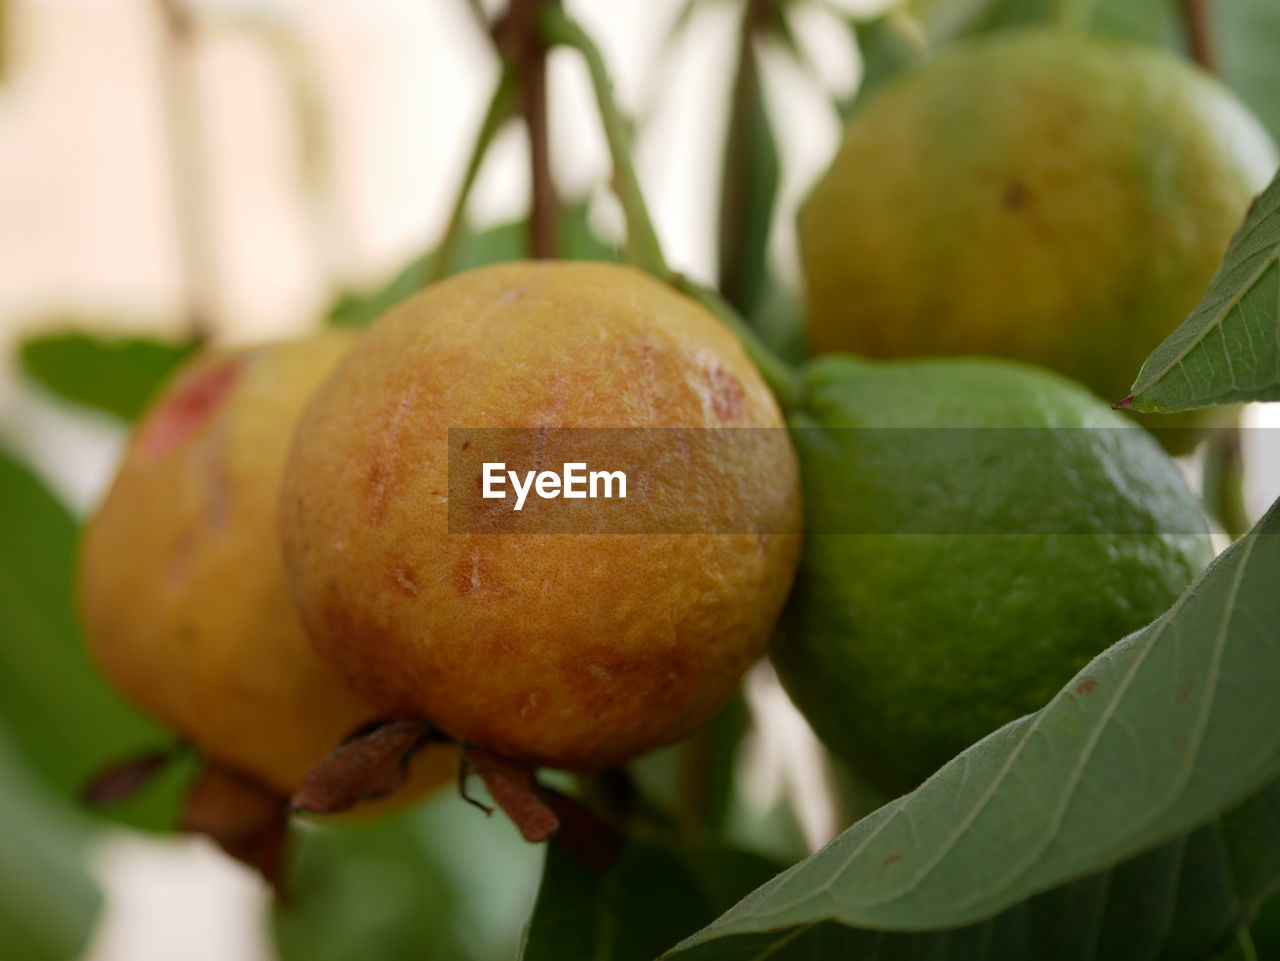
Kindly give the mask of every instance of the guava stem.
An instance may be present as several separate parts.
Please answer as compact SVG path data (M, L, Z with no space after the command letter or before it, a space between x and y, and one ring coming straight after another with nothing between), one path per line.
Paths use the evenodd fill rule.
M593 83L613 165L613 187L627 217L627 260L696 300L722 320L737 336L784 410L789 410L798 405L800 394L795 372L772 353L724 298L710 290L669 269L649 214L634 166L626 121L614 98L612 86L602 55L588 34L555 3L542 10L543 39L550 45L561 44L576 50L584 57Z
M583 28L568 16L557 3L543 7L540 24L544 41L549 45L564 45L577 51L585 60L595 94L613 167L613 188L620 201L627 219L626 261L661 278L668 277L668 268L641 189L633 161L628 124L616 101L611 80L601 52Z
M516 78L520 107L528 134L531 200L528 222L530 255L538 259L554 259L557 254L559 201L552 174L548 125L546 60L547 44L543 38L539 17L542 8L558 4L558 0L510 0L507 12L494 28L494 39L501 55Z
M489 148L498 132L512 115L514 100L514 84L511 70L504 61L488 107L473 144L443 238L437 248L428 283L434 283L448 274L465 221L467 204L469 196Z

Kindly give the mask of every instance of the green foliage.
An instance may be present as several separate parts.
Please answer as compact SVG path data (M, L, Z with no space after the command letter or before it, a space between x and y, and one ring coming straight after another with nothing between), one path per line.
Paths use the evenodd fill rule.
M743 70L738 80L729 135L725 148L720 218L720 237L721 291L739 311L750 316L757 310L766 289L768 271L767 254L780 175L778 149L760 72L759 59L750 48L746 53L755 62Z
M6 737L0 740L0 876L0 961L68 961L80 957L103 900L83 864L86 835L84 827L57 805L17 766Z
M1280 5L1271 0L1217 0L1209 5L1216 53L1224 79L1256 113L1276 139L1280 140L1280 59L1275 51L1280 40Z
M194 343L170 343L144 337L110 337L78 332L35 336L22 344L20 354L23 369L37 382L64 400L106 412L126 421L133 421L139 416L157 389L183 361L198 348Z
M70 515L27 470L0 449L0 503L4 503L5 521L0 527L0 722L10 733L17 753L52 788L53 795L69 800L103 767L144 752L165 748L173 737L142 717L111 690L88 657L76 616L73 594L75 545L79 529ZM159 829L173 826L178 786L172 776L164 778L167 790L149 789L111 813L128 824Z
M1148 357L1131 391L1133 408L1140 411L1176 412L1227 402L1280 400L1280 176L1255 201L1199 307Z
M615 864L601 874L581 864L555 843L548 845L542 885L522 950L521 961L650 961L676 940L703 925L757 883L771 876L777 868L756 855L724 850L683 853L657 842L635 840L628 842Z
M1280 505L1275 506L1253 531L1217 559L1165 616L1107 650L1082 670L1043 710L1003 727L953 760L917 790L856 823L820 852L763 886L669 957L731 958L770 948L770 957L820 957L814 939L853 948L864 941L822 923L835 920L851 930L915 932L964 927L1001 915L989 928L959 937L1001 941L1007 935L1027 936L1028 954L993 952L991 958L1046 958L1051 932L1075 925L1088 910L1100 933L1061 957L1132 957L1119 951L1123 930L1154 934L1173 923L1170 943L1185 957L1205 956L1218 948L1280 882L1280 710L1271 690L1280 662L1273 629L1280 619L1274 572L1280 568ZM926 957L932 939L904 935L894 957ZM1019 908L1023 901L1046 892L1044 900ZM1110 868L1110 877L1081 881Z
M295 847L288 877L289 899L273 912L273 931L281 961L465 961L473 957L459 938L455 920L457 895L433 853L430 839L412 815L361 823L308 826L294 830L292 840Z
M415 259L382 288L371 293L349 293L341 295L330 309L329 320L333 324L362 327L366 326L387 310L426 286L435 274L435 251ZM526 258L529 251L527 229L523 221L510 221L478 230L464 228L446 276L489 264ZM565 259L617 261L619 256L616 249L597 238L588 223L586 204L578 204L563 209L559 229L560 256Z

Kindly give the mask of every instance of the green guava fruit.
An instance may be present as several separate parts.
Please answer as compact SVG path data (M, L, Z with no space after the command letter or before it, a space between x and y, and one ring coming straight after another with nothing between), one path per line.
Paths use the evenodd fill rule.
M1096 653L1162 614L1213 556L1201 511L1174 464L1149 434L1062 377L1005 360L966 359L866 362L831 354L812 362L805 372L806 399L790 419L802 471L806 524L805 549L772 655L785 686L821 738L869 784L885 792L905 791L994 728L1041 707Z

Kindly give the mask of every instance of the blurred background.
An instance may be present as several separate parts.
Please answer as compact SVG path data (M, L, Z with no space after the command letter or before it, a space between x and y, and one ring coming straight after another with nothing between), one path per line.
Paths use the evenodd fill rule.
M219 342L250 342L293 334L322 324L340 295L376 290L438 241L497 73L497 60L481 25L501 4L443 0L0 0L0 442L31 467L76 518L91 508L111 478L124 434L121 420L60 401L19 370L17 347L34 334L83 329L183 339L198 326ZM448 791L405 819L354 832L345 854L303 834L313 925L270 924L266 887L208 843L89 822L22 769L31 731L3 727L43 721L0 712L0 813L14 813L0 832L0 901L34 912L55 911L82 887L84 896L64 910L91 918L90 961L264 961L277 955L338 959L363 942L370 958L407 956L427 927L442 958L510 957L535 893L541 858L503 819L487 820ZM743 5L739 0L699 2L677 36L685 0L574 0L566 4L604 48L624 108L636 119L639 170L669 261L698 279L714 282L721 154ZM841 123L836 104L854 91L863 67L846 18L876 14L882 0L796 3L789 19L804 60L780 43L760 43L764 90L778 145L779 175L770 263L781 289L795 292L793 224L796 206L834 151ZM748 685L751 708L769 719L743 747L751 756L738 787L741 831L755 847L790 859L826 840L840 821L806 728L765 673ZM607 192L608 159L584 68L575 56L558 51L550 57L551 149L562 196L584 201L587 224L606 243L620 238L621 213ZM470 222L483 227L521 219L530 195L524 129L512 124L481 171L470 209ZM1280 465L1255 456L1245 487L1254 517L1280 492ZM1280 426L1275 409L1256 408L1246 414L1250 426ZM0 942L1 961L42 957ZM71 689L60 721L74 728L78 704ZM646 761L658 781L670 756ZM342 872L325 871L326 858L342 855ZM0 504L5 525L19 505Z

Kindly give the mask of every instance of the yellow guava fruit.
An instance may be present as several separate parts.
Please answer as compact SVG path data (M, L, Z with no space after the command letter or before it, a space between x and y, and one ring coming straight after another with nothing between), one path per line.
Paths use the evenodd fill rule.
M282 519L287 569L298 607L319 651L385 712L425 717L453 738L526 763L582 770L612 765L684 736L721 706L763 650L790 584L799 546L800 510L796 462L777 405L735 336L700 305L633 268L580 263L514 263L479 269L431 286L380 318L307 406L295 435L283 486ZM480 428L506 428L491 449L557 466L558 429L584 429L594 468L613 457L640 466L645 446L670 462L643 492L635 482L617 517L631 526L563 529L550 524L565 501L543 501L534 514L513 514L510 502L481 501L475 494L478 474L451 486L449 459L466 462L469 441L450 437L450 429L469 430L483 447ZM679 429L654 444L652 429Z
M292 428L308 395L355 341L351 333L331 333L239 351L209 351L194 360L162 391L131 436L113 485L85 530L80 554L79 598L89 646L105 674L129 699L194 744L208 759L248 776L277 794L290 796L308 770L356 728L380 715L312 652L285 585L277 521L280 478ZM416 758L407 797L450 778L457 769L454 751L433 747Z
M1145 358L1198 304L1253 196L1265 187L1276 168L1276 151L1261 124L1222 84L1184 60L1159 50L1064 31L1016 30L957 45L874 94L849 124L839 151L803 206L798 224L813 346L820 351L846 351L872 358L965 354L1001 355L1049 367L1083 383L1108 402L1124 399ZM1204 421L1202 416L1145 421L1167 427Z

